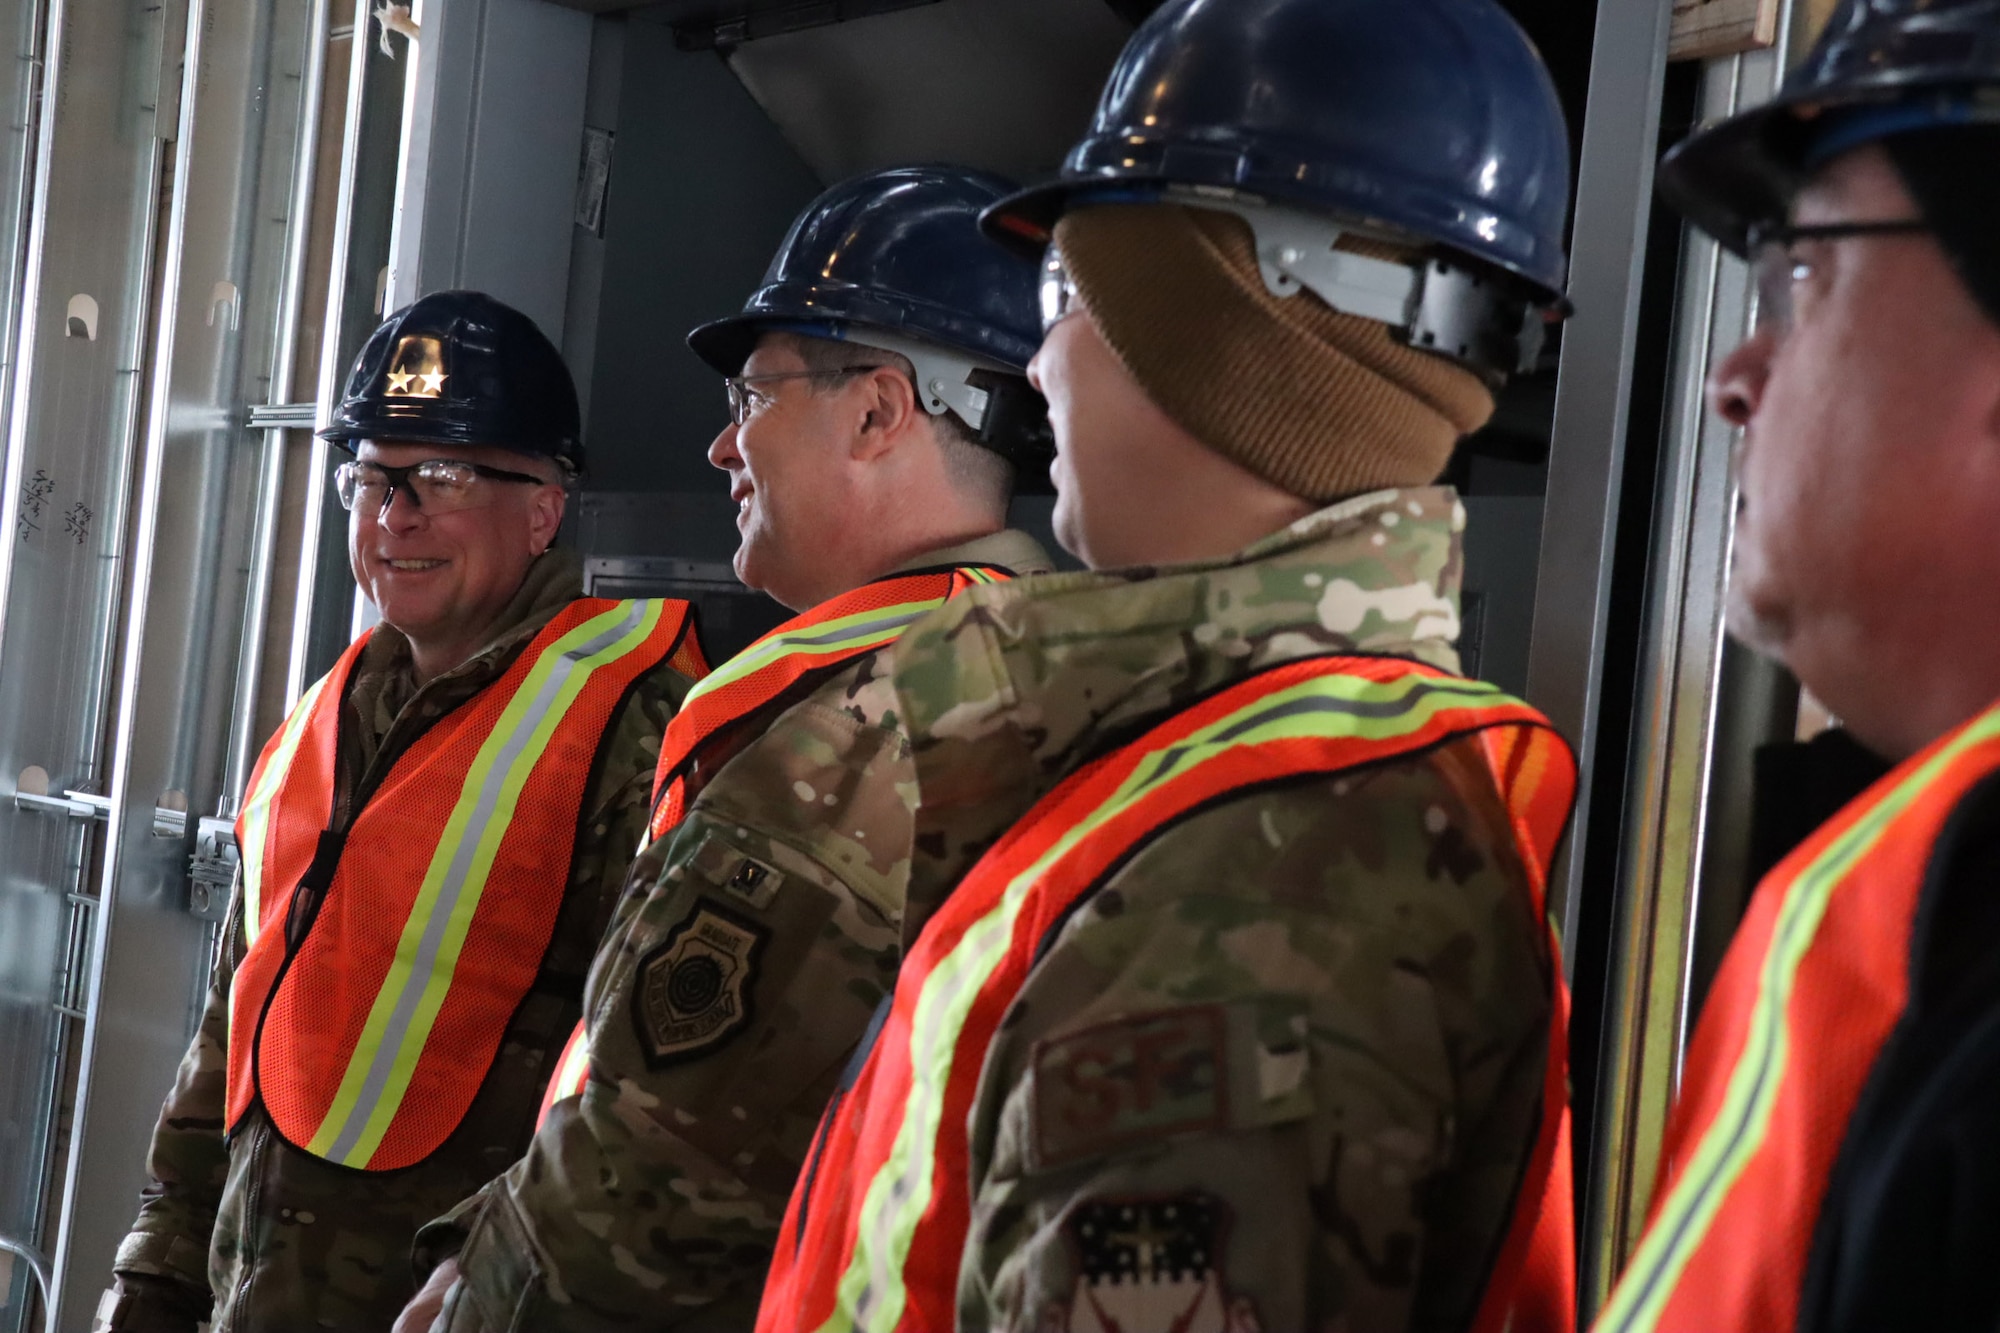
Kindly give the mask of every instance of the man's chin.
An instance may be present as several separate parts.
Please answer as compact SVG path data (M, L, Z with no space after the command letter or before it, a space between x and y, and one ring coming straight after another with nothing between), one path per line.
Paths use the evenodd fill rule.
M1058 544L1068 553L1089 566L1095 567L1089 556L1082 522L1070 492L1065 492L1058 483L1057 499L1051 514L1051 528Z
M1751 598L1732 585L1726 602L1725 623L1728 634L1750 649L1781 664L1787 664L1786 648L1791 636L1791 626L1788 618L1774 609L1759 606Z
M750 541L746 537L732 558L732 569L738 581L751 590L761 592L766 591L761 584L757 561L753 558Z
M416 595L406 589L401 591L385 590L380 597L372 589L368 595L382 621L408 636L419 637L436 626L443 617L444 600Z

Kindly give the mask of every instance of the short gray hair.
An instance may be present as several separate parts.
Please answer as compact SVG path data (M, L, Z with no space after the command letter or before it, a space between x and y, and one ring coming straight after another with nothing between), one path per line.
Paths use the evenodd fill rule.
M1017 484L1014 464L997 452L980 444L970 425L950 410L936 415L926 413L946 463L946 472L956 489L1003 516ZM920 412L925 410L912 363L899 353L859 344L786 332L781 334L808 370L821 373L888 366L900 371L911 384ZM826 380L812 384L816 393L830 387Z

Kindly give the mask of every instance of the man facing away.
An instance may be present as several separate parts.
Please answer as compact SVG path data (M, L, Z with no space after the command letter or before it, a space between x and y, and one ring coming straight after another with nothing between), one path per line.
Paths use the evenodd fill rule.
M1743 432L1729 600L1730 632L1784 662L1861 745L1897 766L1828 821L1763 879L1711 990L1688 1051L1648 1227L1596 1327L1604 1330L1990 1328L2000 1321L2000 1159L1993 1130L2000 1113L2000 655L2000 189L2000 9L1987 0L1844 0L1810 54L1772 102L1694 136L1662 164L1662 192L1698 226L1753 262L1759 299L1755 332L1712 375L1711 402Z
M560 355L527 317L477 292L431 294L389 318L361 350L328 438L354 454L336 470L356 580L383 616L298 703L254 769L236 829L243 862L202 1024L163 1109L149 1159L150 1185L99 1317L108 1329L281 1333L384 1329L416 1287L410 1252L416 1229L520 1154L561 1044L578 1017L584 974L644 827L658 737L693 681L705 672L686 603L586 600L575 556L551 548L581 456L575 395Z
M1540 894L1574 784L1569 752L1532 710L1456 673L1462 506L1435 479L1459 438L1492 412L1490 385L1532 360L1545 309L1560 302L1568 147L1549 75L1517 26L1486 0L1172 0L1133 36L1061 181L989 210L996 231L1042 246L1045 341L1031 368L1056 430L1057 535L1092 571L973 589L911 628L897 644L893 685L916 757L917 820L905 930L920 925L885 1015L823 1124L812 1167L795 1189L757 1327L777 1330L1373 1330L1567 1327L1571 1313L1560 970Z
M742 314L695 330L689 344L727 380L732 420L709 449L739 507L738 575L800 613L720 668L667 731L653 832L593 970L586 1004L587 1078L554 1104L523 1161L432 1231L460 1249L401 1322L453 1330L742 1329L750 1322L786 1195L803 1164L816 1123L902 954L910 835L908 747L887 685L888 655L901 628L960 590L1049 568L1034 540L1004 527L1017 459L1030 459L1043 410L1022 375L1037 338L1034 274L977 231L978 213L1012 187L984 173L933 165L882 171L833 187L800 216Z

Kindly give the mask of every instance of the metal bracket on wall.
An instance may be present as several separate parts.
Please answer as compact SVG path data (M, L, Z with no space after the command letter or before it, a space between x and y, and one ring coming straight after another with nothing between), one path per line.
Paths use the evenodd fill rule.
M712 11L673 23L676 46L683 51L719 50L724 54L749 41L932 4L940 0L806 0L802 3L755 4L754 0L749 12L724 14Z
M14 794L14 804L18 809L62 816L81 822L109 822L112 805L110 797L73 789L54 796L18 789ZM153 835L164 838L179 838L184 836L187 816L183 811L156 805L153 814Z
M83 822L108 820L111 806L110 798L95 794L74 790L65 790L60 797L18 790L14 793L14 803L18 809L61 815Z
M248 426L252 429L311 429L316 425L317 404L303 403L251 405L248 410Z
M240 857L232 821L214 817L203 817L199 823L194 853L191 860L188 911L198 919L218 923L225 920L241 871Z

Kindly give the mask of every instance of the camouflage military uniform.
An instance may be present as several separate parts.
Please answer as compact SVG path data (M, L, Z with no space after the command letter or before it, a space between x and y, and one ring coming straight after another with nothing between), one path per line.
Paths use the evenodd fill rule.
M1155 836L1059 929L989 1048L970 1122L973 1214L959 1282L960 1330L1155 1329L1386 1330L1466 1328L1508 1219L1539 1121L1551 966L1501 800L1472 741L1362 771L1253 792L1210 807ZM1461 509L1449 489L1382 491L1331 507L1225 561L1152 570L1073 574L973 590L911 628L898 643L895 686L912 739L919 795L906 931L942 900L979 855L1067 773L1252 669L1327 651L1395 654L1455 671ZM1232 1092L1165 1072L1174 1067L1229 1070ZM1207 1060L1181 1066L1160 1051L1205 1042Z
M383 1333L415 1290L410 1248L417 1228L516 1159L529 1137L553 1061L579 1015L583 976L616 900L631 853L643 838L660 736L691 682L664 665L645 676L613 719L600 775L585 801L586 821L576 846L569 885L541 976L506 1030L495 1064L458 1129L439 1152L415 1168L369 1175L327 1163L280 1141L260 1104L225 1141L225 1077L230 981L245 949L240 894L231 911L201 1025L163 1108L149 1156L149 1177L139 1217L114 1261L120 1287L131 1295L113 1327L191 1331L214 1303L214 1331L346 1329ZM576 557L556 551L541 558L499 622L504 632L466 664L417 688L405 637L380 626L357 664L342 720L337 762L342 808L367 795L423 731L501 675L542 628L582 590Z
M754 720L726 741L740 748L698 793L679 827L643 852L589 979L590 1078L581 1096L558 1103L521 1164L425 1236L443 1250L462 1232L461 1273L442 1318L449 1330L743 1329L750 1324L786 1200L841 1070L895 976L905 940L903 894L910 838L910 762L887 680L885 652L857 660L759 731ZM1047 557L1024 533L1004 532L913 561L908 568L987 562L1024 574L1049 568ZM709 981L697 994L676 993L695 974ZM702 955L715 965L681 966Z

